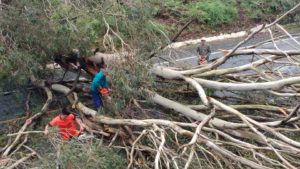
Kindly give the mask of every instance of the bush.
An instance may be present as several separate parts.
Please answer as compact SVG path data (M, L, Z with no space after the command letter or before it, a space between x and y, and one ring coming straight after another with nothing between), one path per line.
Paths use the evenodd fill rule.
M296 0L250 0L242 0L241 2L240 0L241 6L241 8L245 10L246 11L246 15L251 19L263 20L269 18L269 15L279 14L289 10L290 9L295 5L297 4ZM293 17L292 13L287 19L288 20L290 20L290 17Z
M165 0L167 1L163 2L163 6L162 4L163 8L164 8L171 14L177 16L183 16L183 12L186 11L186 7L182 2L181 0Z
M85 143L85 144L79 142L79 141L74 140L66 143L61 143L59 161L60 167L64 169L72 169L76 168L85 169L123 169L126 164L126 158L118 151L102 146L101 142L98 144L94 142L90 144ZM51 169L56 167L56 158L57 157L56 153L50 153L43 159L44 162L39 167L43 168L47 168Z
M143 89L149 89L151 90L154 84L154 81L149 71L149 67L144 63L143 63L141 58L132 58L128 57L130 58L126 58L126 62L120 64L112 65L111 70L109 77L112 82L113 90L118 92L112 92L112 98L115 100L113 101L116 106L117 111L122 111L129 102L134 98L140 99L148 96L144 93ZM141 55L138 57L142 57Z
M80 56L88 56L92 55L92 49L97 48L104 49L108 53L121 49L121 42L120 37L132 48L145 52L149 52L158 47L165 38L161 30L165 29L160 24L153 22L152 7L147 1L142 0L136 1L132 6L122 5L113 1L109 1L101 3L95 0L87 1L78 1L78 3L71 3L74 5L68 5L61 1L56 0L44 2L42 1L33 1L25 0L21 2L12 2L2 8L0 24L2 34L0 36L0 77L10 77L24 81L29 75L34 74L37 78L45 77L39 73L43 71L45 64L53 60L52 56L56 54L67 54L74 49L78 49ZM108 26L111 31L107 32ZM112 38L103 37L108 35ZM23 11L24 7L28 10ZM143 44L140 42L148 42Z
M218 26L222 24L227 24L233 21L238 15L237 11L234 5L225 1L217 0L212 1L210 0L204 0L204 1L193 3L189 3L188 6L189 6L188 15L195 17L196 17L199 22L207 24L213 27Z

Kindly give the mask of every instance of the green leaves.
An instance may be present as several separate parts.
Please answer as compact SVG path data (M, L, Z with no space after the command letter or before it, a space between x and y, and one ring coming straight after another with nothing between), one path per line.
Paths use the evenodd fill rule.
M187 13L192 16L197 18L197 20L201 23L207 24L213 27L218 26L222 24L227 24L233 21L238 15L237 11L234 5L228 2L219 0L215 0L213 1L209 0L206 0L198 2L193 2L188 5L189 9Z
M37 1L25 0L21 2L13 2L3 8L0 14L1 18L0 23L2 34L8 38L1 45L1 55L3 52L2 62L6 68L1 74L5 74L9 75L12 71L21 77L26 74L42 71L46 63L51 62L53 54L67 54L73 49L79 49L80 56L87 56L92 55L92 49L99 48L107 53L114 52L124 46L122 40L129 45L131 49L136 49L142 52L148 52L160 45L160 41L165 37L161 33L162 26L157 23L153 24L149 22L152 17L152 7L147 1L143 0L135 1L134 5L121 5L113 1L100 2L95 0L89 1L78 1L67 4L60 0L46 1ZM107 38L104 43L104 36ZM21 63L25 63L20 66Z
M126 164L126 158L118 151L111 148L107 148L102 145L101 141L93 140L93 144L82 143L75 140L73 140L68 142L62 143L60 149L60 153L59 163L62 168L78 168L101 169L123 169ZM56 158L55 151L54 153L50 153L45 157L43 159L42 164L43 168L51 169L55 167L56 163L54 162Z
M132 58L126 58L126 62L115 65L112 65L112 67L110 67L110 72L108 72L108 79L111 81L113 90L112 97L113 98L116 105L117 111L119 111L123 110L126 105L134 98L136 99L144 97L143 99L147 97L143 92L143 89L148 88L146 89L150 89L153 87L154 83L153 77L149 74L148 67L142 62L142 58L140 55L140 58L130 59Z
M243 10L245 11L247 16L252 19L268 19L269 15L283 13L283 12L288 10L294 6L299 1L295 0L241 0L240 3Z

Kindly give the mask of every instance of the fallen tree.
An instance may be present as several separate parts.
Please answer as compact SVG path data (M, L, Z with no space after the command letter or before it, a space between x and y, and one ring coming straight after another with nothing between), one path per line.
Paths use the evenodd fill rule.
M299 107L298 100L300 79L298 73L288 74L280 71L279 67L290 65L296 66L299 70L298 58L300 54L300 50L280 50L276 45L272 32L269 28L277 27L294 41L294 45L300 45L284 28L277 24L281 17L270 24L261 26L250 34L247 38L238 44L232 49L224 51L224 55L217 60L200 67L183 69L151 65L151 70L144 74L144 70L149 68L149 64L144 61L141 64L134 59L135 53L129 59L125 59L120 62L113 61L111 65L118 72L122 67L123 73L111 75L116 79L115 84L117 92L111 95L116 98L127 104L116 111L111 110L108 114L102 114L88 107L88 103L78 95L73 89L78 80L70 81L73 85L71 89L64 85L54 81L50 82L33 83L44 90L48 98L41 111L31 116L28 120L33 121L43 117L53 99L53 95L60 94L67 98L71 106L78 111L80 117L85 125L86 130L97 137L102 137L110 142L107 147L120 147L126 155L128 163L127 168L184 168L204 166L214 168L243 168L247 167L260 169L279 168L299 168L300 141L296 136L299 131ZM44 133L40 131L29 131L28 127L32 125L28 121L15 133L7 135L13 139L2 150L3 166L12 168L37 155L35 152L27 153L21 158L13 163L14 152L22 151L21 147L25 147L29 135ZM258 49L251 47L240 47L254 36L265 29L269 31L275 49ZM244 65L230 68L218 69L223 63L230 62L229 58L242 57L249 54L257 54L260 58ZM115 34L124 46L128 45L107 23L104 18L107 31L104 42L113 43L111 36ZM108 60L120 59L121 55L113 54L98 54L93 57L95 62L104 57ZM194 96L167 92L168 89L189 91ZM225 94L224 99L217 94L225 91L230 93ZM285 16L300 6L299 4L282 16ZM288 100L281 96L294 96ZM276 62L276 66L267 65ZM157 118L157 112L163 115ZM145 78L151 75L154 79ZM20 142L24 135L24 141ZM52 143L56 146L60 143ZM254 70L250 73L245 71Z

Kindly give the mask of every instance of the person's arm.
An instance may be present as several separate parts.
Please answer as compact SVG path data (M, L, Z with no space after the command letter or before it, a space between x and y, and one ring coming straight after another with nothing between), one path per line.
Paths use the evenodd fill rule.
M79 68L77 63L76 65L72 63L69 63L73 69L78 69Z
M211 54L211 50L209 45L207 48L207 57Z
M98 65L94 62L92 62L93 66L96 71L100 70L99 69Z
M45 127L44 134L47 136L49 133L49 129L48 131L49 125L51 127L57 125L57 118L55 118L51 120Z
M48 127L49 129L49 127L48 123L45 127L44 134L47 136L49 132Z
M76 123L80 126L80 131L81 133L84 129L84 125L81 120L80 120L77 118L75 118Z
M196 50L199 56L200 54L200 47L197 47L197 50Z
M106 76L103 76L103 80L102 78L103 82L103 86L101 87L106 88L108 89L110 85L109 84L107 79Z

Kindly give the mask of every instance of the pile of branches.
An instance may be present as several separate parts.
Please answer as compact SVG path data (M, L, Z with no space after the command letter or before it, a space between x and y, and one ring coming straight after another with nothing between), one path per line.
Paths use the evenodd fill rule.
M203 166L209 166L213 168L243 168L247 167L260 169L283 168L290 168L295 169L300 167L298 160L300 155L300 142L290 137L300 132L298 111L300 107L296 99L291 103L283 107L279 105L270 105L267 97L262 97L258 105L254 99L244 99L243 95L256 97L269 95L273 98L298 98L300 87L300 76L295 73L291 75L281 71L277 68L269 65L274 64L282 66L293 66L299 69L300 43L278 23L282 18L297 9L299 4L270 24L263 25L252 33L232 49L224 51L224 55L210 63L185 70L154 65L150 72L155 76L170 84L175 82L183 85L187 84L193 87L191 91L197 93L200 105L188 105L167 98L156 92L145 89L150 101L158 105L161 110L172 114L172 119L156 119L152 118L136 119L131 118L125 119L121 117L120 113L115 112L114 118L101 115L81 102L76 93L69 88L61 84L52 84L48 87L44 81L33 80L37 86L42 87L47 94L48 99L41 111L29 118L33 121L42 116L47 110L53 98L52 93L53 91L65 94L72 106L77 109L88 131L97 135L102 135L111 140L110 146L124 149L127 155L128 163L127 168L141 167L150 168L189 168ZM26 146L31 152L14 163L9 162L10 155L21 147L30 132L26 131L31 124L25 123L18 133L10 135L16 137L2 149L2 158L8 161L3 165L13 168L31 157L37 155L35 151ZM275 49L257 49L262 43L245 47L240 47L263 30L267 30L271 36L270 42L274 44ZM231 58L251 54L260 58L252 62L241 66L221 69L216 69ZM294 42L291 46L294 50L281 50L275 40L282 38L273 36L274 27L278 29ZM235 91L235 105L229 104L229 100L221 100L216 97L207 95L207 88L216 91ZM145 111L138 101L133 100L141 115ZM25 140L20 143L21 137ZM123 141L114 141L118 139Z

